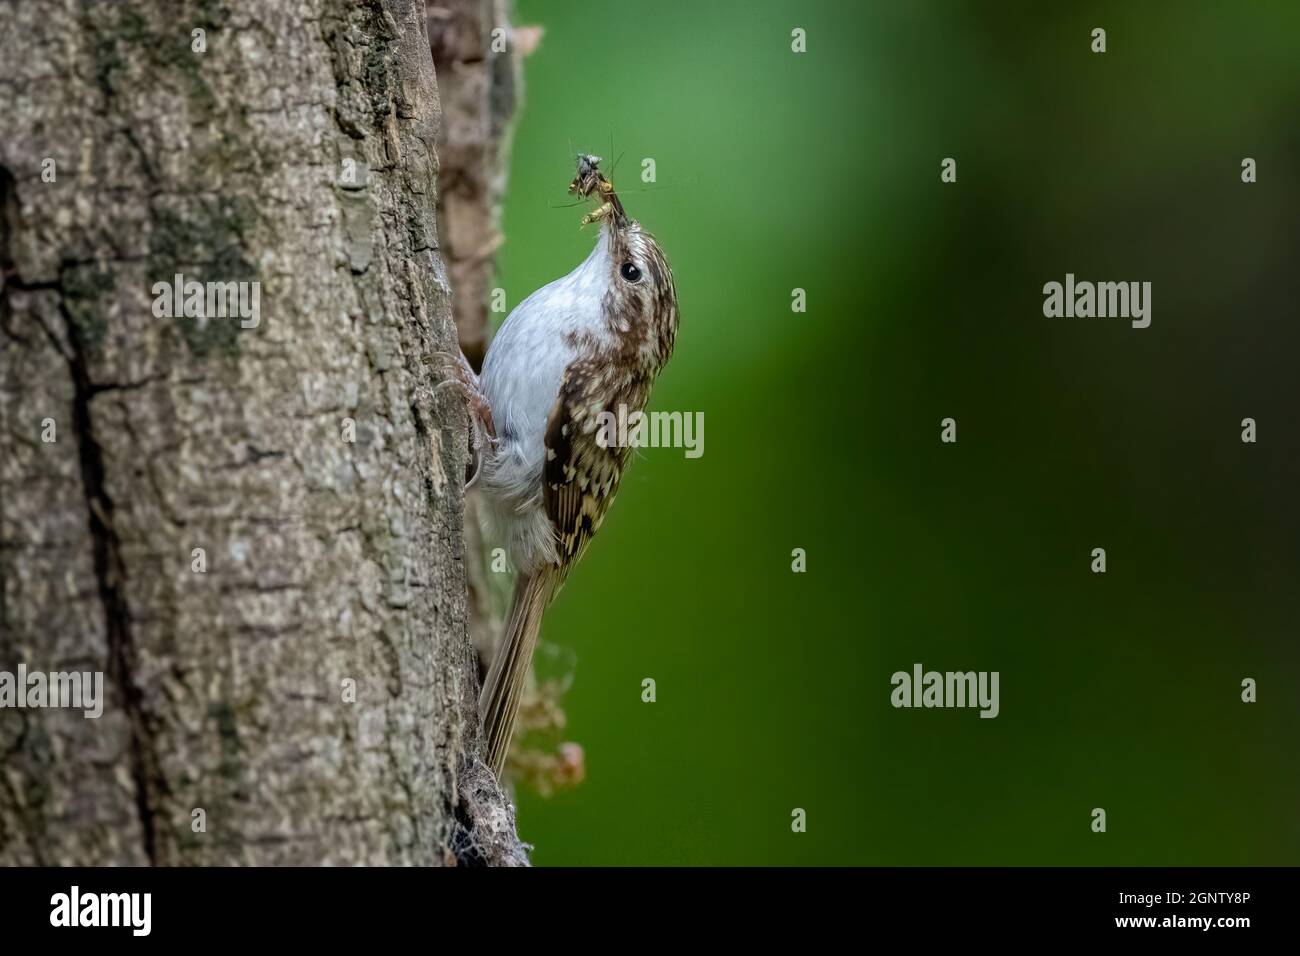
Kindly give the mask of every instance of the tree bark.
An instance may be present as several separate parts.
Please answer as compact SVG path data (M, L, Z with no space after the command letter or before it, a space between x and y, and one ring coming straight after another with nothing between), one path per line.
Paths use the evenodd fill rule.
M426 6L434 63L439 77L443 116L437 142L441 165L438 210L443 236L443 249L456 297L452 307L463 351L475 369L481 367L489 336L488 302L495 253L502 241L500 223L514 115L522 92L521 50L533 46L538 27L526 28L516 37L508 0L429 0Z
M476 663L467 632L463 526L466 420L462 401L437 385L457 344L449 284L436 232L438 98L422 2L346 0L62 3L0 3L0 269L0 671L104 671L106 702L98 720L71 709L0 708L0 864L407 864L527 862L502 793L477 759ZM237 318L158 317L155 283L186 280L259 283L260 322L246 329Z

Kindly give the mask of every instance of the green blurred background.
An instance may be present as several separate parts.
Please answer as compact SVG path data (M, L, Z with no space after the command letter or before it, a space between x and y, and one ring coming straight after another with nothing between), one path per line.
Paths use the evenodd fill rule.
M1300 862L1297 435L1295 264L1300 155L1300 8L1293 4L1036 4L716 2L592 3L519 0L516 21L546 28L526 66L527 100L516 131L499 280L511 303L576 266L594 241L564 194L576 148L622 159L615 176L629 211L660 238L674 267L683 316L676 354L652 396L651 409L705 412L705 456L695 461L672 449L642 450L598 539L548 615L542 640L571 650L576 661L565 735L586 749L587 781L550 799L520 791L518 825L538 864L1293 864ZM889 675L918 661L933 670L999 670L1002 714L891 708ZM1042 285L1069 272L1082 279L1153 282L1153 325L1138 331L1121 319L1044 319ZM658 183L638 192L642 158L655 158ZM940 444L940 419L957 419L959 443ZM1089 573L1092 548L1107 549L1108 573ZM958 183L940 183L940 160L957 159ZM1240 182L1244 156L1258 160L1258 184ZM1240 681L1258 680L1259 703L1241 703ZM1107 29L1108 53L1090 53L1090 31ZM1239 441L1245 416L1258 420L1258 444ZM1106 808L1108 833L1091 833L1091 808ZM807 313L791 313L792 288L807 289ZM807 30L807 53L791 53L792 28ZM807 573L791 573L794 547L808 550ZM807 810L807 833L790 831L794 807ZM657 680L657 703L641 702L644 677Z

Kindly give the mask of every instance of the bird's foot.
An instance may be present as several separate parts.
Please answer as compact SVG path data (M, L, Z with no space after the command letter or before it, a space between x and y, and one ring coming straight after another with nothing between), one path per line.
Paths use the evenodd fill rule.
M467 489L478 477L482 446L486 444L493 452L499 445L491 404L481 387L479 376L475 373L463 353L458 351L455 356L445 353L435 353L436 357L444 359L448 376L433 389L435 397L446 388L456 391L465 401L471 420L471 441L475 459L474 473L467 479Z

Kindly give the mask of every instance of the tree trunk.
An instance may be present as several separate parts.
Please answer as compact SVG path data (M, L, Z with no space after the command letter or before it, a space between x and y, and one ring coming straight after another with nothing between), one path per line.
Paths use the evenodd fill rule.
M489 336L488 301L495 253L502 241L500 226L513 119L522 91L521 50L531 49L540 30L535 27L514 31L508 0L428 0L428 22L435 68L439 76L443 118L437 142L441 164L438 211L442 227L443 249L455 294L453 313L463 351L475 369L481 367Z
M467 454L464 405L452 390L433 391L457 345L450 291L435 227L439 101L420 1L192 2L0 3L0 269L0 670L104 672L103 717L86 719L80 709L0 708L0 864L244 864L526 862L502 795L477 759L476 670L467 630L462 487ZM166 316L176 275L198 283L245 283L257 315L207 317Z

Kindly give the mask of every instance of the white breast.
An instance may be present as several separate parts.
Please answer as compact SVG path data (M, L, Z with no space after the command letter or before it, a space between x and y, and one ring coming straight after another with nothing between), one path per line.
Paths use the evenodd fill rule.
M608 226L604 226L598 242L586 260L571 273L537 290L512 311L489 345L480 384L491 406L500 446L483 467L483 487L495 503L499 524L526 523L532 527L500 528L510 539L516 562L527 566L538 559L536 539L544 532L536 523L540 513L540 484L545 452L544 441L547 419L557 399L563 372L577 357L570 333L593 336L603 344L609 337L601 310L610 275Z

